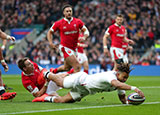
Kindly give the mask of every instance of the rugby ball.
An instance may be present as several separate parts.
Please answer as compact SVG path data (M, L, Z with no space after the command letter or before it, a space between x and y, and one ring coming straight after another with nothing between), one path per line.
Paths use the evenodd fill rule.
M145 101L145 97L141 97L138 93L131 93L128 97L128 103L133 105L137 105L141 104Z

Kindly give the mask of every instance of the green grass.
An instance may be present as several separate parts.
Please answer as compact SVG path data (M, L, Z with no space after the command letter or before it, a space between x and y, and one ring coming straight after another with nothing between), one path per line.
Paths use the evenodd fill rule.
M112 92L105 93L100 93L95 95L91 95L84 98L81 102L71 103L64 103L66 104L58 103L37 103L33 103L31 102L34 98L28 91L24 89L22 84L21 81L21 77L17 75L7 75L3 76L4 83L11 87L15 89L10 91L11 92L17 92L17 96L12 100L0 101L0 115L12 113L17 114L14 112L27 112L25 113L21 113L19 114L33 115L37 115L41 114L46 115L50 114L61 115L65 114L66 115L118 115L159 115L160 113L160 103L156 104L145 104L146 103L155 102L160 102L160 77L149 77L135 76L130 77L127 83L131 85L140 87L141 89L144 93L146 97L146 99L145 103L143 104L138 106L123 106L119 100L116 91ZM63 90L61 90L57 92L61 95L65 95L70 90L61 89ZM127 95L131 93L133 91L126 91ZM151 86L155 86L155 88L146 88L144 87L149 87ZM111 105L115 105L112 108ZM91 107L92 108L87 108L87 107ZM68 109L69 110L64 110L64 109ZM95 107L99 106L99 108ZM43 110L47 110L46 112ZM50 112L48 111L51 110Z

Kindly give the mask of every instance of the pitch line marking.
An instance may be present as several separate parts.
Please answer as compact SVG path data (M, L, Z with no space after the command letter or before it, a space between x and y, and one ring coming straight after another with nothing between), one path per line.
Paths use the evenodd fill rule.
M7 115L20 114L31 113L46 112L59 111L74 110L90 109L95 108L99 108L112 107L116 107L127 106L131 106L133 105L128 105L118 104L116 105L111 105L97 106L82 107L76 108L78 107L74 108L70 108L58 109L42 110L32 111L16 112L8 113L3 113L1 114L0 112L0 115ZM160 104L160 102L145 102L147 103L142 103L146 105L151 104Z
M160 86L143 86L138 88L149 88L147 89L152 88L160 88Z

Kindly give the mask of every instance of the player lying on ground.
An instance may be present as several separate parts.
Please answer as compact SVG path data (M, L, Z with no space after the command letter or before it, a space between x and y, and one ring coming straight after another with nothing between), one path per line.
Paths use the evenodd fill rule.
M21 75L22 77L22 83L25 88L35 97L44 96L56 96L54 95L58 96L59 95L55 92L61 88L57 86L53 81L49 81L49 82L43 78L43 72L48 70L41 68L43 67L39 66L35 63L31 61L27 58L23 58L18 61L18 66L22 71ZM48 97L47 99L49 99Z
M90 94L94 94L100 92L108 92L116 90L118 91L118 94L120 101L124 104L128 103L125 95L125 90L133 90L139 94L140 96L144 97L144 96L143 92L139 89L137 87L128 85L124 83L128 79L130 71L130 65L125 63L123 63L118 66L118 71L110 71L98 73L97 74L89 75L84 72L79 72L65 77L64 78L65 74L61 74L61 75L54 74L48 71L49 72L44 72L44 75L46 79L54 81L58 86L65 88L71 89L71 90L67 95L63 96L53 96L51 101L50 102L60 103L64 103L71 102L79 101L84 97ZM42 98L35 98L33 101L33 102L44 101L44 99Z

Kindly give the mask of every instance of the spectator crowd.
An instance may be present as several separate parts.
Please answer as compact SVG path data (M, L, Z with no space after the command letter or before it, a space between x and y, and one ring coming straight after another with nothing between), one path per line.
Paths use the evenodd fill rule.
M74 17L80 18L85 24L88 28L90 32L90 36L86 42L89 45L86 49L86 53L88 60L90 64L98 64L102 63L111 64L111 59L103 54L103 48L102 39L107 27L114 23L114 21L116 14L123 14L125 19L124 25L127 29L128 33L128 38L134 40L135 44L133 47L133 51L128 51L129 60L132 64L151 65L160 65L160 50L156 50L153 52L151 52L143 58L142 57L144 54L157 44L160 44L160 11L160 0L80 0L82 1L74 0L21 0L0 0L0 27L2 30L16 28L26 28L33 24L44 24L45 28L44 29L50 28L54 21L58 20L58 19L62 18L62 14L61 9L64 4L68 3L72 5L74 10ZM48 40L45 38L41 41L40 41L35 45L33 45L32 41L27 41L28 45L28 48L25 55L22 55L22 57L26 56L30 58L34 61L41 64L62 64L63 62L59 54L55 51L49 48ZM54 43L59 44L60 39L58 33L53 35ZM17 58L16 54L10 58L7 58L8 62L13 63ZM108 42L108 46L110 46L110 42Z

